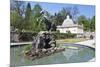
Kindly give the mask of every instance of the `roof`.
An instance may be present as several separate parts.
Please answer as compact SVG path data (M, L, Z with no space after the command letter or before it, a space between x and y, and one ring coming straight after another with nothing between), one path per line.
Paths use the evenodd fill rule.
M65 28L76 27L83 28L83 26L81 25L79 25L72 20L68 14L66 18L63 22L62 25L56 27L59 28Z
M62 26L64 27L71 26L75 25L74 21L71 19L69 15L67 15L66 19L63 21Z

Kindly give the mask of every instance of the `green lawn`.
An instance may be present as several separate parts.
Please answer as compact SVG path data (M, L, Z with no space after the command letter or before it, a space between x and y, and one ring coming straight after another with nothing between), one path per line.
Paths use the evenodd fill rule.
M88 39L80 38L71 38L69 39L65 39L57 40L58 43L64 43L62 42L67 43L74 43L84 41Z

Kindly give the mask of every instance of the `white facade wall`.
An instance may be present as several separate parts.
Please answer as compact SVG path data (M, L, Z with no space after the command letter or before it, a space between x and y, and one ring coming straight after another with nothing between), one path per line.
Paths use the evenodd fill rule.
M78 28L78 31L76 31L80 34L83 34L84 32L82 28Z
M71 27L73 28L68 28L68 32L69 31L74 34L77 34L78 29L76 28L78 27Z
M69 31L74 34L83 34L83 29L76 27L71 27L67 28L69 27L66 27L62 28L58 28L56 29L60 31L60 33L67 33Z

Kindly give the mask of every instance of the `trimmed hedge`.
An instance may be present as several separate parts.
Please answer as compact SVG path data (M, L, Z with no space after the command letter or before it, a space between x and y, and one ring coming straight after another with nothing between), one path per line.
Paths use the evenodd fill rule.
M75 38L76 36L76 34L73 34L69 32L67 33L59 33L57 30L56 32L52 32L52 35L54 35L55 39L62 39L71 38ZM20 40L25 41L32 41L33 40L32 37L35 36L33 37L37 36L38 32L30 32L32 33L28 32L24 32L21 34L23 34L21 38L20 39Z
M62 39L71 38L75 38L76 36L76 34L66 33L54 33L56 39Z

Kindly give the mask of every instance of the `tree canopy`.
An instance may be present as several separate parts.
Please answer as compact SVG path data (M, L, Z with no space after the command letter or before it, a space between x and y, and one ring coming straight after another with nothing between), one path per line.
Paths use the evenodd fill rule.
M95 31L95 17L94 15L92 19L89 19L87 18L83 15L82 15L78 17L78 24L83 25L84 29L84 31L93 31L91 32Z
M14 27L19 29L20 30L28 30L37 32L42 31L48 30L51 26L52 27L51 30L52 31L56 31L56 26L61 25L64 20L68 14L69 15L70 15L71 18L75 20L73 21L76 21L77 14L79 13L78 9L75 5L75 7L69 7L63 8L59 11L53 15L51 15L48 11L44 10L45 12L46 13L41 13L43 10L43 9L39 4L35 4L34 7L33 6L32 8L30 3L25 4L24 2L20 1L12 1L10 5L11 5L10 7L11 11L10 13L11 19L10 17L11 26L15 26ZM83 24L84 28L84 31L95 31L95 16L91 17L93 18L88 19L86 16L82 15L80 16L78 16L78 24L81 24L79 25Z
M95 31L95 16L93 16L91 20L90 27L90 28L92 32Z

